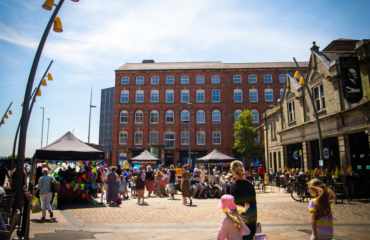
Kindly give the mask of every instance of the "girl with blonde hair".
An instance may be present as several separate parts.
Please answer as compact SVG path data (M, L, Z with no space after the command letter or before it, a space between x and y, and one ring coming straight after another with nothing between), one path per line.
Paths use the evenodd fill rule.
M163 197L163 195L161 193L161 186L163 174L162 173L160 170L157 170L155 180L155 192L157 196Z

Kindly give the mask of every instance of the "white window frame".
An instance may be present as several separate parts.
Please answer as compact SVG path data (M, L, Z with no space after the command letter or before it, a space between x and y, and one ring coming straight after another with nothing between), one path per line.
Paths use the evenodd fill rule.
M213 89L211 90L212 94L212 102L220 102L220 89ZM218 100L214 100L214 96L215 97L217 98L218 96Z
M191 92L187 89L183 89L182 91L181 89L181 101L182 103L186 103L189 102L190 93L188 92ZM185 98L183 97L187 97L187 101L183 99ZM183 95L186 94L187 94L187 96Z
M206 140L205 131L197 131L197 145L206 145ZM203 140L203 144L202 142Z
M258 102L258 90L256 89L251 89L249 90L250 100L249 98L250 102ZM254 96L256 99L257 100L254 100Z
M259 114L258 110L254 109L250 111L252 112L251 113L253 117L253 123L259 123Z
M168 124L173 124L174 122L174 112L171 110L167 110L165 114L165 123ZM171 116L167 116L168 114L172 114L172 121L171 122L167 121L167 117L171 118L169 117Z
M126 131L122 131L120 132L119 133L119 145L127 145L128 139L128 132Z
M189 84L190 80L189 81L189 76L185 75L181 76L181 84Z
M175 81L174 77L175 76L166 76L166 84L174 84L174 79ZM172 83L171 81L172 79Z
M252 74L248 76L248 79L249 83L257 83L257 75L253 74Z
M212 144L215 145L221 145L221 138L222 140L221 135L221 131L213 131L212 134ZM219 141L215 141L215 139L219 139ZM219 136L214 136L217 134L219 134Z
M243 97L242 90L240 89L234 89L234 102L243 102ZM238 93L240 93L240 97L240 101L238 101L237 97L239 97L237 94Z
M159 102L159 90L151 90L151 93L150 102ZM153 97L156 97L156 101L155 98L153 101ZM156 96L154 95L156 92Z
M166 132L164 134L164 143L166 144L165 149L174 149L175 147L175 133L170 131ZM166 139L166 134L173 134L173 139L168 138L168 135ZM173 142L173 146L167 146L167 142L169 141Z
M264 83L272 83L273 79L272 81L272 75L270 74L265 74L264 77Z
M325 101L325 92L324 94L323 83L312 88L312 93L315 103L315 104L317 111L321 111L325 109L326 108ZM317 89L318 94L316 96L315 90ZM322 91L320 91L320 88L322 88Z
M220 76L218 75L212 75L211 78L211 83L214 84L219 84L220 82Z
M196 99L197 101L195 102L205 102L205 90L201 89L197 89L199 90L196 90ZM201 99L202 97L203 99L203 100Z
M124 110L123 109L120 113L120 124L128 124L128 122L129 116L128 111ZM127 118L127 121L122 121L123 118ZM123 114L128 114L125 116L123 116Z
M181 134L181 145L189 145L189 131L182 131Z
M121 103L128 103L129 101L129 91L127 90L122 90L121 93ZM123 98L126 98L126 96L123 96L123 94L126 94L127 92L127 101L123 101Z
M265 89L265 102L273 102L274 100L273 93L273 89ZM268 96L271 96L271 99L268 99Z
M134 145L143 145L143 132L141 131L136 131L134 134Z
M281 83L285 83L286 81L286 74L280 74L279 77L279 82ZM283 81L281 80L284 79Z
M234 116L234 122L236 123L239 121L237 119L239 115L243 113L243 111L239 109L237 109L236 111L235 109ZM240 110L240 114L236 115L237 111L238 113Z
M204 124L205 122L205 111L203 110L198 110L197 113L196 118L197 124ZM203 114L203 116L200 115ZM203 117L203 122L202 120Z
M280 88L280 100L282 100L283 99L284 89L283 87L281 90Z
M174 90L166 90L166 103L173 103L174 101ZM167 98L171 95L168 94L171 94L172 92L172 101L171 101Z
M152 143L158 143L158 132L156 131L151 131L150 134L149 139L151 144ZM153 141L154 140L156 141Z
M190 114L188 110L184 110L182 111L181 112L181 117L180 115L181 121L181 123L185 123L188 124L190 120ZM184 117L185 117L185 113L187 113L188 119L189 120L184 120L183 116Z
M294 100L289 102L287 104L288 122L290 123L295 121L295 105Z
M159 76L152 76L151 79L151 84L154 85L158 85L159 83Z
M233 78L233 83L242 83L242 76L240 75L234 75Z
M221 123L221 111L217 109L216 109L212 111L212 123ZM217 120L215 120L214 116L215 112L218 112L219 114L219 119L220 117L219 121Z
M142 90L138 90L136 91L135 102L138 103L143 103L144 101L144 91ZM140 101L139 96L140 98L139 94L141 94L142 92L142 101Z
M159 114L157 110L152 110L150 113L150 124L158 124L159 120Z
M197 76L196 77L196 84L204 84L205 82L205 77L203 75L199 75Z
M144 85L144 77L142 76L137 76L136 79L136 85Z
M144 115L143 111L139 110L138 109L135 113L135 124L143 124ZM141 122L137 120L140 120L141 117ZM141 116L138 115L141 114Z
M260 144L260 133L255 139L255 144Z
M124 85L128 85L129 84L129 80L130 78L126 76L125 76L121 78L121 84Z

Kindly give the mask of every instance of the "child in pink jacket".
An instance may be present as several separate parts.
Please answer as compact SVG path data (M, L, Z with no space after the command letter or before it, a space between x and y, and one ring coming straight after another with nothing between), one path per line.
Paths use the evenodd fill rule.
M221 225L218 233L217 240L242 240L244 235L250 235L250 230L245 224L241 216L238 212L236 204L234 202L234 197L230 195L223 195L218 205L220 209L222 209L226 216L221 222Z

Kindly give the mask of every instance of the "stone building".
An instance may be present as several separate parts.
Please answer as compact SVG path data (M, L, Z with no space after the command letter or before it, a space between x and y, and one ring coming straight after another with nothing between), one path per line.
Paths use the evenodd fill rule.
M294 70L287 70L283 96L277 106L264 115L265 154L270 172L276 172L280 167L312 169L319 167L319 160L323 160L323 167L330 169L352 167L356 173L369 175L370 170L369 145L370 109L369 66L370 45L369 40L357 40L339 39L332 42L321 51L314 41L311 51L306 79L307 84L312 94L317 111L321 129L323 149L323 159L320 159L318 133L313 108L307 90L299 84L299 79L294 79Z
M207 154L215 148L225 154L243 160L243 156L238 156L233 149L234 142L233 125L237 116L245 109L251 110L254 115L256 129L262 124L262 114L268 110L280 98L286 78L285 72L286 68L295 68L294 62L262 63L240 63L206 62L156 63L152 61L143 61L143 63L127 63L116 70L113 124L112 158L113 164L122 164L123 160L137 156L145 149L150 149L149 144L165 144L163 155L165 165L176 164L182 164L187 163L189 144L191 144L192 159L194 160ZM303 69L307 70L307 62L299 63ZM262 162L262 157L253 159L257 162ZM263 141L263 133L260 138L256 141ZM188 102L192 103L190 113ZM189 138L189 119L191 129Z

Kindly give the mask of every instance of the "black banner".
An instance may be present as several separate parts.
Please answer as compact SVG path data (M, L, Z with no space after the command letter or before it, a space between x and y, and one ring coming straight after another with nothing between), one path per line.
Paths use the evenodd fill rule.
M360 72L358 58L356 57L339 57L339 61L341 74L342 86L342 90L343 96L348 102L355 103L359 102L362 99L363 95L362 85Z

